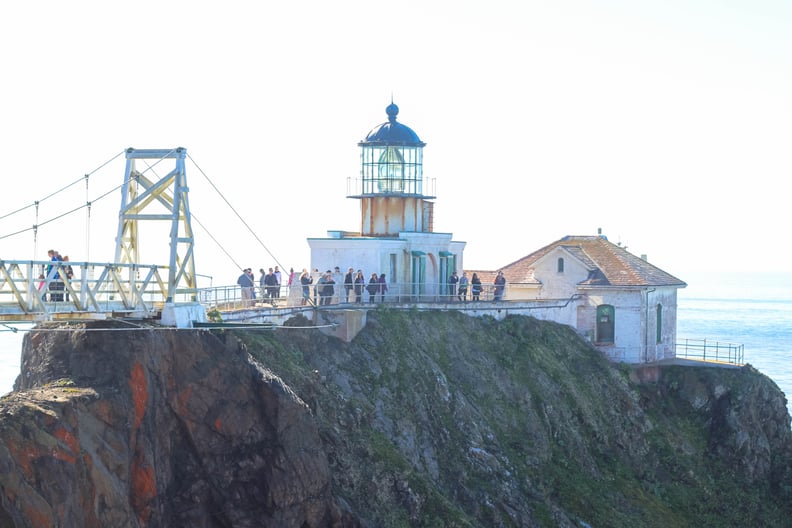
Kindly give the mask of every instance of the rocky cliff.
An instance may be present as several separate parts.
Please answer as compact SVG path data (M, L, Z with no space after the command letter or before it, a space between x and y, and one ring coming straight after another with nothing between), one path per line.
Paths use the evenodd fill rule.
M771 380L752 369L665 367L646 377L642 371L611 364L567 327L525 317L471 318L459 313L378 311L369 312L367 325L350 344L318 332L300 316L278 331L218 332L148 329L116 321L42 328L25 338L21 374L13 392L0 401L0 526L264 527L516 526L784 526L792 516L792 434L784 396Z

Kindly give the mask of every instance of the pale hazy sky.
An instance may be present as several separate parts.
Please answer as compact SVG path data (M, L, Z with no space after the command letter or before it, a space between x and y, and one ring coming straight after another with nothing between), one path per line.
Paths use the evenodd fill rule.
M685 270L789 271L792 253L786 239L790 227L789 180L792 168L792 3L781 1L454 1L152 2L133 2L13 2L3 7L0 36L3 52L0 96L4 190L0 216L40 199L93 171L128 147L165 148L181 146L263 241L263 248L226 206L192 162L187 163L192 213L223 245L222 250L195 224L197 272L212 276L214 285L235 283L239 265L256 269L276 264L300 269L309 265L308 237L324 237L328 229L358 230L359 202L346 198L347 178L359 176L359 141L385 118L391 95L400 109L399 119L425 140L424 174L436 180L435 229L467 243L464 267L480 269L503 266L565 235L604 234L685 281ZM0 239L0 259L43 259L51 246L79 261L112 259L120 191L93 204L89 222L85 209L39 228L35 246L32 232ZM87 191L83 183L40 203L37 220L34 208L0 220L0 237L57 216L122 184L125 159L121 156L92 174ZM142 242L143 262L162 261L155 253L167 245L167 228Z

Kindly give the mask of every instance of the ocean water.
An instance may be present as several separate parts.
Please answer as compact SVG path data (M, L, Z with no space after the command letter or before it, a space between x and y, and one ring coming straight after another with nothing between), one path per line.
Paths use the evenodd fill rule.
M772 379L787 396L788 401L792 394L792 273L693 273L676 275L688 284L687 288L679 290L677 331L678 341L686 338L735 343L744 345L744 360Z
M705 339L709 342L735 343L744 345L744 360L772 379L789 398L792 394L792 272L755 274L741 273L685 273L676 275L688 284L687 288L679 290L677 331L679 339ZM22 325L17 333L3 331L6 327L0 325L0 395L10 391L19 372L23 330L30 329L30 325Z
M0 396L11 391L15 380L20 371L20 366L23 332L19 331L15 333L9 330L9 327L0 325ZM30 328L30 324L23 326L11 326L11 328Z

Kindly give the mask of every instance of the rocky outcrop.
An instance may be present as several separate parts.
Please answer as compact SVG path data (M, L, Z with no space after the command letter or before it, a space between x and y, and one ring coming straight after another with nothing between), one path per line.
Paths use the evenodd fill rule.
M781 482L780 475L787 471L792 447L790 440L790 421L786 398L774 382L749 365L738 371L707 368L666 368L656 387L658 401L680 401L689 405L691 410L701 416L708 430L708 454L729 464L732 472L738 474L740 479L750 483L768 481Z
M0 410L0 485L1 491L0 526L69 527L249 527L272 526L295 527L356 526L354 519L340 510L332 495L329 469L316 426L305 404L276 376L252 360L234 338L226 343L206 332L135 328L119 323L92 323L86 328L51 327L29 334L25 340L22 367L14 392L4 398Z
M44 328L27 336L16 390L0 401L0 526L294 527L535 527L782 526L792 514L792 434L784 396L773 382L753 369L664 367L648 382L638 383L627 366L613 365L566 326L523 317L471 318L456 312L403 312L376 310L368 313L366 327L350 342L320 333L300 316L276 331L206 333L202 331L131 328L125 323L99 322L68 328Z

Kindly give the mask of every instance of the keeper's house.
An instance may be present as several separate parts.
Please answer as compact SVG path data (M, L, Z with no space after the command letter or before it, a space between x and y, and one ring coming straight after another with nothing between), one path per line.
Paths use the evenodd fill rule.
M602 235L594 236L566 236L502 268L507 284L504 297L504 302L568 300L564 307L556 310L540 310L542 319L552 319L572 326L612 360L633 363L649 362L673 357L675 352L677 317L677 290L686 286L684 282L615 244ZM492 285L497 271L468 270L468 276L475 271L485 285Z

